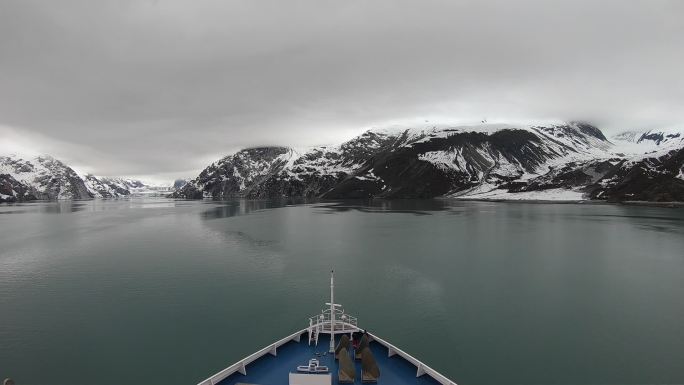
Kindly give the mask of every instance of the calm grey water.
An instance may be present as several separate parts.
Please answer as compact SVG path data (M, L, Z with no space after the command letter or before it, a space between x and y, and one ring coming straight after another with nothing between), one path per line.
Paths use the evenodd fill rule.
M384 201L366 205L356 202L291 205L262 201L202 202L159 200L133 200L0 205L0 378L13 377L20 384L194 384L272 341L305 326L309 315L317 314L328 295L328 270L336 268L337 298L368 329L398 345L461 384L684 383L684 209L588 205L489 203L440 201Z

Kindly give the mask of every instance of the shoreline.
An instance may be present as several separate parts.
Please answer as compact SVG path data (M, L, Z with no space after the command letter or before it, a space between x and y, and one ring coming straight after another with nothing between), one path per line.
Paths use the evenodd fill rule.
M537 204L570 204L593 205L614 205L637 206L675 208L684 208L684 202L673 201L665 202L637 201L628 201L612 202L601 200L555 200L533 199L477 198L444 197L422 198L405 198L389 199L377 198L360 199L361 200L444 200L455 201L478 202L514 203ZM136 196L134 197L108 198L76 199L40 200L18 201L10 201L0 202L0 205L5 204L9 205L33 203L45 203L58 202L62 203L73 202L106 201L118 201L145 198L163 199L173 201L209 201L218 202L230 200L247 200L260 201L279 200L279 198L268 199L270 198L250 199L237 197L232 199L212 199L208 198L196 199L188 199L157 196L152 197L148 196ZM285 198L294 200L303 199L309 202L326 202L353 201L358 199L315 199L307 200L303 198Z
M532 199L516 199L494 198L490 199L482 198L451 198L445 197L444 199L463 201L486 202L511 203L540 203L547 204L551 203L562 204L577 204L600 205L614 205L637 206L666 207L664 208L684 208L684 202L679 202L675 201L671 202L632 201L626 201L612 202L600 200L554 200Z

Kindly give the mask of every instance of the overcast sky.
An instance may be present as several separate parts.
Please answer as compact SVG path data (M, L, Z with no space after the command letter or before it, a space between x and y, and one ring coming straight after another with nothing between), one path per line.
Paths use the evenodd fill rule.
M684 0L604 1L426 1L324 1L246 1L0 0L0 151L28 151L49 153L83 170L102 175L138 175L162 178L191 177L213 160L242 147L266 144L305 146L342 141L370 127L396 122L422 120L453 122L559 119L585 119L612 130L676 125L684 121Z

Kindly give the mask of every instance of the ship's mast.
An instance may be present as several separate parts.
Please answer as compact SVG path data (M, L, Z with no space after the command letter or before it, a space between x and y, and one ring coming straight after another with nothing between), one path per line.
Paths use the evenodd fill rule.
M342 305L334 303L334 270L330 271L330 302L326 302L320 314L309 318L309 326L307 330L309 337L309 344L314 343L318 346L318 338L320 334L330 334L330 341L329 352L333 353L335 349L335 334L351 334L360 330L357 325L357 318L344 312ZM339 313L339 320L337 319Z
M332 353L335 351L335 340L334 336L335 328L334 330L335 324L335 313L334 290L334 272L335 271L331 270L330 287L330 318L331 326L330 331L331 329L330 338L330 347L329 352Z

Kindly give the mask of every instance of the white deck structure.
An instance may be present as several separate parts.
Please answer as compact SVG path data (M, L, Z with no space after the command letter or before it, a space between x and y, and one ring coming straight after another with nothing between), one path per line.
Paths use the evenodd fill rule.
M289 385L330 385L332 382L332 374L322 375L312 375L291 373L289 375Z

